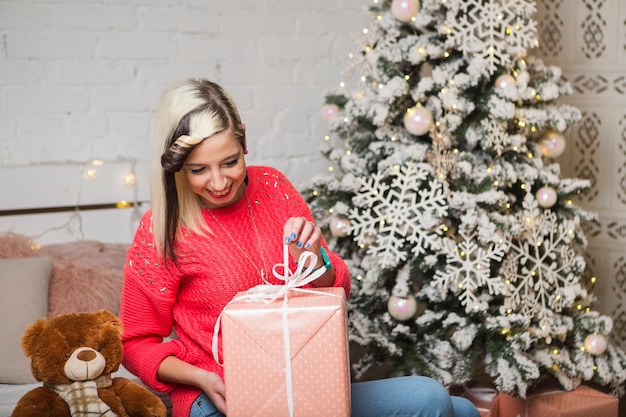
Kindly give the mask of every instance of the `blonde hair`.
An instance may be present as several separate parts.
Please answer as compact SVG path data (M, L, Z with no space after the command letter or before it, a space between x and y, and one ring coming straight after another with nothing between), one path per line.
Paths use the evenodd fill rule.
M199 198L190 188L185 175L181 170L186 159L196 145L212 135L231 129L236 138L245 146L245 134L238 111L231 97L217 84L205 79L192 79L174 83L165 89L162 95L157 115L156 137L152 168L152 231L155 244L164 257L176 260L175 245L180 236L180 228L183 227L194 233L204 234L209 231L201 215L202 206Z

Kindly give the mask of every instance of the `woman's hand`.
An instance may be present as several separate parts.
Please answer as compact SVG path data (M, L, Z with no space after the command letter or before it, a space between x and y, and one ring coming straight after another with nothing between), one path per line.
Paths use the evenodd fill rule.
M320 253L320 248L321 230L312 222L303 217L292 217L287 220L284 229L284 241L288 246L289 251L293 259L297 260L304 251L309 251L317 255L318 259L314 268L320 268L323 264Z
M225 385L223 379L216 373L206 371L199 382L199 386L207 395L215 406L222 414L227 415L227 410L225 398Z
M208 371L185 362L174 356L167 356L160 364L157 373L158 378L162 380L167 381L195 386L205 392L218 410L226 416L225 388L225 384L222 378L217 373Z
M288 249L293 259L298 260L301 254L306 251L314 253L317 257L317 261L314 269L320 268L324 265L324 261L320 251L322 234L321 229L312 222L303 217L293 217L288 219L284 227L284 242L288 245ZM332 267L323 274L312 283L315 286L332 286L335 280L335 271Z

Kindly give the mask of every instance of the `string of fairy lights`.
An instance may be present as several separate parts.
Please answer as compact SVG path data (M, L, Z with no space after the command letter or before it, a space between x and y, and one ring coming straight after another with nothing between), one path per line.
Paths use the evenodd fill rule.
M85 237L84 225L82 213L85 211L99 209L131 209L130 222L134 225L140 218L142 213L141 204L144 203L140 200L136 169L137 167L137 161L131 157L125 157L109 162L99 159L91 159L82 163L79 176L75 204L66 211L71 211L66 221L59 225L48 228L33 237L35 240L55 231L65 230L79 240L83 240ZM109 165L118 164L126 165L121 176L121 180L120 185L130 191L131 198L108 202L101 204L85 204L83 201L83 194L86 186L91 182L95 182L100 176L103 170ZM59 211L59 208L50 208L49 211ZM46 211L45 208L40 211Z

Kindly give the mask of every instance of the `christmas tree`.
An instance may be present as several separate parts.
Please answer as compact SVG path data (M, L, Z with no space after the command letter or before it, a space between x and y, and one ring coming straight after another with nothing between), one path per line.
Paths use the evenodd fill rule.
M330 127L322 147L322 153L330 162L329 173L317 175L302 189L332 249L342 255L351 270L353 286L350 302L350 340L366 352L353 363L357 380L371 368L385 363L394 375L418 374L432 376L447 386L470 382L480 373L488 375L498 390L525 397L529 387L551 375L564 389L575 389L583 380L618 387L626 380L626 355L608 342L613 320L594 311L593 281L583 259L586 242L583 225L597 220L596 214L577 206L574 199L590 187L588 180L561 177L558 159L565 149L567 132L582 117L578 109L558 102L559 97L572 93L559 68L547 65L530 53L537 45L534 1L516 0L376 0L369 6L373 23L354 39L359 52L353 55L346 70L353 82L328 92L322 112Z

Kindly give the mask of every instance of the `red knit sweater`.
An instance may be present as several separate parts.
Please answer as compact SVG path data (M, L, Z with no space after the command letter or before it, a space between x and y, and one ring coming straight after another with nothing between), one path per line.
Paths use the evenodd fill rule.
M272 267L283 260L283 227L288 217L305 217L312 221L312 215L306 203L293 186L281 173L271 167L248 167L248 185L246 190L254 218L253 224L245 196L232 206L212 210L220 223L232 238L225 234L208 210L203 209L203 217L215 235L208 238L187 232L176 248L181 256L178 268L170 262L166 263L157 255L151 232L151 211L146 212L141 219L127 256L120 315L124 328L124 366L155 390L171 392L173 415L179 417L188 416L192 401L200 394L200 390L192 386L169 383L157 379L157 367L165 357L172 355L199 367L223 375L223 368L214 362L211 352L214 325L224 306L240 291L244 291L261 283L259 270L266 264L270 282L279 283L271 273ZM349 295L350 279L348 268L338 255L328 252L336 274L334 286L342 286ZM164 341L173 329L177 332L177 339ZM261 255L255 231L255 224L262 251ZM296 265L291 258L292 270ZM254 263L247 259L242 249Z

